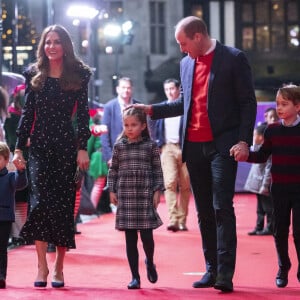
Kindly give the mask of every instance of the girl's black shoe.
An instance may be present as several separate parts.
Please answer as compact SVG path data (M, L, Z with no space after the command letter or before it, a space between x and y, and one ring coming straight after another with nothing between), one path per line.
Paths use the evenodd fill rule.
M157 273L155 264L149 264L146 258L145 262L147 270L147 276L148 280L152 283L156 283L158 279L158 275Z
M127 287L129 288L127 289L140 289L140 280L135 278L133 278L133 280L129 283Z

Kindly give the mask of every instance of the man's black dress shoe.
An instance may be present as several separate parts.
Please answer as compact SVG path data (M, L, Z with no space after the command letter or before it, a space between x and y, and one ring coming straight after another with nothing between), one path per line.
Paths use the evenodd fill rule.
M140 280L135 278L133 278L133 280L129 283L127 287L129 288L127 289L140 289Z
M34 287L46 287L47 286L47 282L45 281L35 281L34 283Z
M253 235L257 235L258 230L254 229L253 231L248 232L248 235L252 236Z
M156 266L152 263L152 265L148 264L147 260L146 258L145 262L147 270L147 276L148 280L152 283L156 283L158 279L158 275L156 270Z
M216 279L216 278L212 273L208 272L206 272L203 276L201 280L194 282L192 286L195 288L204 288L213 287L215 283Z
M222 292L226 292L228 293L233 291L233 285L232 281L219 280L218 279L214 285L214 288L218 290L221 290Z
M286 287L288 283L288 274L289 270L285 270L279 269L279 270L276 277L276 286L280 288Z
M4 278L0 278L0 289L5 289L6 287L6 282Z
M257 231L256 235L257 235L261 236L272 235L272 231L268 230L269 229L265 229L261 231Z

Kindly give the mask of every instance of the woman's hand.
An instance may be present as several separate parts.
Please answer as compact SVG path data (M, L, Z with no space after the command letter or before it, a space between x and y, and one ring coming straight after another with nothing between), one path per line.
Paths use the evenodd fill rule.
M89 167L89 159L88 152L85 150L79 150L77 156L77 164L82 171L87 171Z
M14 153L14 155L12 161L12 162L15 166L17 170L24 170L26 167L26 162L23 156L23 154L21 150L17 149L16 149Z

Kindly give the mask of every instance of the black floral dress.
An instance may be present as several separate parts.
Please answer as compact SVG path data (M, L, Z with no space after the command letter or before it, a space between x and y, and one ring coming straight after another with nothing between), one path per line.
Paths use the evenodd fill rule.
M108 179L109 190L117 194L118 203L116 215L116 229L122 230L131 229L155 229L163 224L156 210L153 205L153 195L156 190L164 191L163 175L161 167L159 150L155 142L146 137L141 141L130 144L126 138L123 138L115 144L113 151L112 164L109 170Z
M89 69L81 69L82 84L80 89L75 91L64 91L60 89L59 79L48 77L41 91L35 92L30 89L29 83L31 78L30 74L25 74L27 79L25 104L17 132L18 140L15 148L24 149L28 138L30 137L29 160L29 175L31 184L30 199L30 213L20 235L24 238L26 242L31 243L36 240L48 242L58 246L75 248L74 229L75 176L77 154L77 150L86 150L88 139L90 135L89 126L88 97L87 93L90 74ZM74 113L74 107L77 107L77 135L74 128L72 117Z

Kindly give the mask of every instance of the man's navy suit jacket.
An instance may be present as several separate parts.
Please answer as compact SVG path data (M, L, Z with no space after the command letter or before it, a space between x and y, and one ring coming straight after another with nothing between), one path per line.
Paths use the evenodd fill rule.
M159 148L166 144L165 127L165 119L158 119L160 120L156 120L154 126L154 138ZM181 116L180 120L179 131L179 142L182 143L182 122L183 118ZM167 103L167 101L163 102L166 103Z
M251 146L256 116L256 101L253 84L251 69L245 54L241 51L235 48L225 46L217 42L215 50L209 77L207 107L209 120L212 128L213 136L217 151L223 155L229 156L229 151L231 147L239 141L245 141ZM183 115L183 138L182 142L183 156L183 161L186 161L185 152L185 145L187 130L190 120L191 115L193 78L195 65L195 60L187 56L181 60L180 67L180 75L182 90L181 97L174 102L154 104L152 118L157 119L176 116Z

